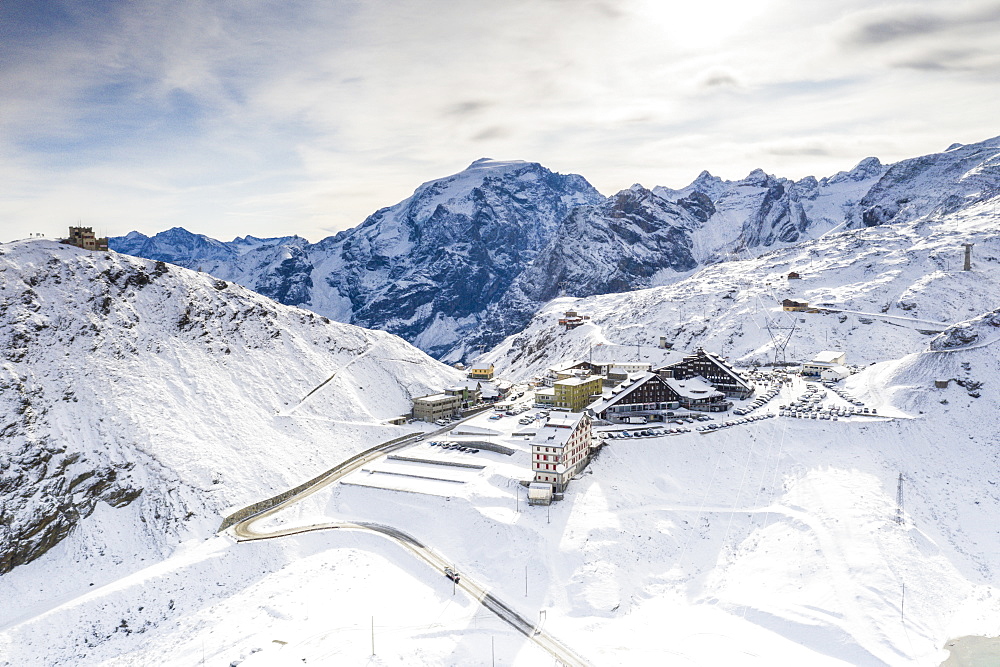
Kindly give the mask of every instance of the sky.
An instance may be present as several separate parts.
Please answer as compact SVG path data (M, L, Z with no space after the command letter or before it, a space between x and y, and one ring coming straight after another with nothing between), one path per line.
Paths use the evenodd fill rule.
M421 183L460 171L480 157L537 161L557 172L582 174L606 196L635 183L680 188L704 170L735 181L756 168L787 178L831 175L873 155L890 162L1000 135L1000 1L691 0L446 0L114 1L14 0L0 5L0 242L37 234L60 237L72 223L92 226L99 234L153 233L177 226L218 238L298 234L313 241L358 224L376 210L404 199Z

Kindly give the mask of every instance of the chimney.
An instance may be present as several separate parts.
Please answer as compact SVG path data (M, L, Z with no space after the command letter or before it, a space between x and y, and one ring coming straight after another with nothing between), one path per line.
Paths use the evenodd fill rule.
M967 243L963 244L965 249L964 262L964 271L970 271L972 263L972 251L973 243Z

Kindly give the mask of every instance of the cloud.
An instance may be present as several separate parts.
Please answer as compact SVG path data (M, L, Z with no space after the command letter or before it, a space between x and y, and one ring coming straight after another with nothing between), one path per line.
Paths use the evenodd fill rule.
M510 136L511 132L510 128L499 126L491 126L481 130L472 136L472 141L484 141L503 138Z
M855 16L845 35L845 40L850 46L867 47L908 40L925 36L948 35L952 38L960 38L962 32L972 29L980 31L1000 22L1000 5L991 2L972 5L958 3L944 10L926 11L915 5L902 5L861 13Z
M483 111L492 106L492 103L484 100L465 100L450 104L445 108L444 113L447 116L458 116L462 117L475 115Z
M675 7L653 0L603 2L511 0L501 6L472 0L363 1L275 0L241 3L189 0L181 4L144 0L119 3L27 2L0 3L0 148L0 236L8 238L25 225L54 225L51 234L82 215L113 234L183 225L220 237L298 233L311 239L359 223L371 212L408 196L419 183L458 171L483 154L540 161L556 171L582 173L605 193L632 184L688 180L704 169L737 179L755 167L783 175L835 173L873 152L887 159L998 133L989 104L954 104L954 100L986 100L995 90L995 23L977 24L994 5L891 5L880 0L846 0L828 5L824 22L816 21L814 8L789 0L715 0Z
M698 84L700 88L709 90L730 89L739 89L744 87L744 85L735 73L729 70L721 69L715 69L704 74Z
M771 155L780 156L819 156L828 157L835 154L828 147L812 144L805 145L791 145L775 146L767 148L766 152Z

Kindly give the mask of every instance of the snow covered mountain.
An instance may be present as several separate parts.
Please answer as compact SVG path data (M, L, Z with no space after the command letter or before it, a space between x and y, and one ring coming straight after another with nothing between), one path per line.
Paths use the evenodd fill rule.
M549 240L559 222L577 205L598 202L602 196L580 176L555 174L536 163L517 161L504 162L483 158L457 174L421 185L409 199L374 213L359 226L309 245L296 238L263 240L248 247L244 242L219 243L178 229L148 238L134 234L109 240L113 249L203 270L223 279L233 280L286 304L302 306L339 321L378 328L401 336L427 351L437 355L453 346L466 330L477 324L486 306L498 300L514 279Z
M935 214L910 222L836 232L744 260L713 263L668 286L582 298L555 298L536 314L529 325L480 358L513 377L527 378L564 359L586 359L595 350L602 356L655 361L663 355L657 347L662 336L676 349L691 349L700 345L723 354L739 365L802 360L823 349L844 349L850 362L863 364L895 356L899 350L919 349L933 332L1000 305L1000 196L948 214ZM591 316L590 322L568 332L556 322L569 309ZM819 312L786 312L781 308L784 299L807 303ZM972 271L963 271L964 243L974 243ZM792 271L801 275L799 279L787 278Z
M490 349L507 335L522 328L543 304L563 293L582 296L623 292L676 280L678 275L696 268L698 264L692 255L691 233L706 219L712 209L711 201L702 193L694 193L673 203L636 184L598 204L577 207L560 224L549 243L526 269L519 274L502 298L490 306L477 331L471 333L446 358L456 360L470 355L476 348Z
M392 335L329 321L311 312L280 305L238 285L170 265L113 253L96 253L46 241L23 241L0 247L0 575L48 553L95 511L118 513L144 551L161 553L187 534L211 534L223 509L256 500L306 479L364 446L370 438L399 431L383 422L409 410L411 397L436 391L461 375ZM333 375L337 376L303 402L304 397Z
M534 163L479 160L463 172L422 185L409 199L371 215L362 225L311 245L295 237L275 239L238 239L227 244L176 229L148 238L137 233L110 239L112 249L195 268L244 285L280 302L305 307L330 318L394 332L437 357L450 360L467 359L522 328L545 302L561 293L578 297L665 285L684 278L694 267L750 257L815 239L834 231L910 221L933 214L959 211L1000 192L1000 137L887 166L868 157L851 170L821 179L807 177L794 182L756 170L740 181L724 181L705 172L683 189L633 187L604 199L582 177L557 175Z

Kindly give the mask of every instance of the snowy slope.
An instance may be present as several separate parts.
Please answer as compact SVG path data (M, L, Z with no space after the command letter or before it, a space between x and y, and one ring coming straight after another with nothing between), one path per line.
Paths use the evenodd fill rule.
M0 246L0 335L3 363L0 379L0 413L2 417L0 541L1 572L34 559L58 543L98 506L127 507L123 526L146 528L149 549L175 543L179 536L216 527L219 512L311 477L352 451L367 448L371 439L400 432L381 423L408 410L410 397L439 389L459 375L392 335L331 322L312 313L276 304L242 287L176 267L112 253L93 253L50 242L19 242ZM299 407L298 401L335 372L337 376ZM282 416L294 407L295 417Z
M941 331L942 326L997 307L1000 290L1000 202L999 198L979 203L957 213L937 215L914 222L833 233L750 259L713 264L675 283L661 287L582 299L564 298L551 301L531 321L528 326L482 357L513 378L528 378L567 358L585 359L594 346L619 345L628 360L638 357L653 355L662 335L677 349L691 349L699 344L725 355L739 365L774 362L776 340L788 339L784 357L789 361L801 361L824 349L844 349L850 363L864 364L897 356L899 351L917 349L929 340L927 332ZM569 332L558 326L557 319L569 308L592 316L590 323ZM779 304L787 298L840 313L784 313ZM973 271L962 271L963 243L975 243ZM790 271L800 272L802 280L787 280Z
M316 494L273 520L279 526L342 518L392 524L434 547L520 612L534 619L596 665L674 664L793 665L939 665L949 639L971 634L994 634L1000 609L1000 536L994 522L1000 503L996 442L1000 331L1000 310L959 325L908 356L874 365L846 381L846 390L889 417L859 417L833 422L776 418L706 436L691 433L662 440L615 441L606 446L560 502L550 508L515 505L508 479L497 474L449 495L395 492L369 486L336 486ZM215 664L266 665L319 664L491 665L547 665L552 661L505 628L398 546L371 537L337 531L240 546L220 537L189 548L182 564L177 559L13 626L0 639L15 664L54 664L84 653L91 664ZM184 612L145 626L157 596L174 598ZM79 639L79 627L103 630L110 636L90 647ZM803 389L798 381L778 398L785 401ZM896 500L900 473L904 500L901 515ZM933 385L941 379L961 380L942 390ZM369 647L374 619L375 658Z

